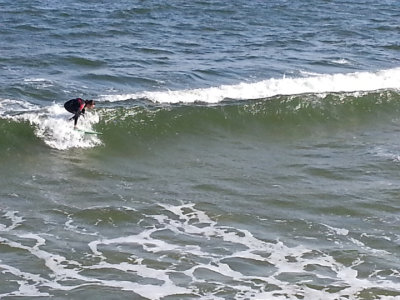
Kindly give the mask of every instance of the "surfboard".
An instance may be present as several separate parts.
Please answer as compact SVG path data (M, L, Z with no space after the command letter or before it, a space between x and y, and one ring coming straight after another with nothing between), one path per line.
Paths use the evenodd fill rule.
M74 130L78 131L85 134L99 135L103 134L101 132L91 131L81 129L77 128L74 128Z

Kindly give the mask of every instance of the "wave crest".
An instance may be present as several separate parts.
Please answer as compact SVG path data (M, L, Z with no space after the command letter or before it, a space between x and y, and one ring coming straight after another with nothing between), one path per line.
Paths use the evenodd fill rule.
M101 100L110 102L131 100L146 99L158 103L192 103L199 102L211 104L217 103L227 99L244 100L258 99L267 98L279 95L295 95L309 93L327 93L372 91L384 89L400 89L400 68L393 68L395 69L383 70L376 72L359 72L344 74L315 74L300 78L288 78L274 79L274 78L253 83L242 83L235 85L222 85L217 87L172 91L150 91L130 94L110 95L105 95L99 96Z

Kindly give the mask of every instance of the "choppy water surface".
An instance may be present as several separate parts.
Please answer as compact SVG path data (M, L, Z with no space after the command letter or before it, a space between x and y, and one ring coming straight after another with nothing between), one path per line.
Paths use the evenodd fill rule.
M68 299L74 298L187 299L400 299L399 230L400 105L399 28L400 5L395 1L347 3L340 1L272 1L232 2L210 1L147 1L87 2L71 1L0 1L0 298L25 297ZM62 103L76 97L95 99L98 107L79 120L79 128L100 131L102 135L86 135L74 130Z

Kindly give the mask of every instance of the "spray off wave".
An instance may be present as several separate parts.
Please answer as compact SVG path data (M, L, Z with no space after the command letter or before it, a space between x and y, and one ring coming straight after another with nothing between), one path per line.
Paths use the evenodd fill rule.
M269 79L254 83L242 83L235 85L222 85L218 87L175 91L143 92L139 93L115 95L101 95L100 100L112 102L119 101L142 99L146 99L158 103L192 103L199 102L213 104L229 99L241 100L260 99L269 98L278 95L295 95L307 93L317 93L356 92L380 90L383 89L400 89L400 68L393 68L395 69L383 70L376 72L358 72L346 74L333 74L332 75L303 73L308 77L295 78Z

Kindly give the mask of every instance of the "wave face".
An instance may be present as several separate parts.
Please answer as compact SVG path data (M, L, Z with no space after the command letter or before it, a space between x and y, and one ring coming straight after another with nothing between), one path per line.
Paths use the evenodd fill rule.
M279 135L289 137L292 130L296 129L299 134L304 130L312 130L313 126L339 127L352 126L358 122L370 123L374 121L382 121L389 116L394 117L400 110L400 93L393 90L383 90L374 92L307 94L288 96L277 96L265 99L242 101L230 101L211 106L202 104L192 105L180 104L163 106L152 104L143 105L136 101L130 101L120 107L106 108L99 109L95 112L88 113L86 117L79 120L79 127L88 130L100 131L103 135L86 135L73 129L73 123L67 119L71 116L58 104L45 109L8 116L0 122L1 126L3 145L14 144L25 137L27 143L37 142L41 141L51 148L62 150L74 148L89 148L101 146L113 147L127 139L133 144L138 141L172 137L178 134L186 134L206 139L210 135L223 131L229 135L244 135L253 136L260 131L267 133L279 128Z
M64 150L74 148L90 148L99 146L114 147L119 144L127 146L123 141L132 136L135 141L179 134L201 135L204 139L210 134L219 130L229 131L229 134L244 134L253 135L253 130L257 128L266 132L275 127L280 127L281 136L296 127L304 128L316 123L334 126L346 124L350 127L354 120L365 120L372 117L379 117L380 114L398 112L399 108L399 81L395 79L400 75L400 69L393 69L372 73L359 73L326 75L298 78L271 79L266 81L205 89L161 92L152 92L129 95L110 95L102 97L95 112L90 112L79 120L80 128L101 131L104 135L86 135L74 130L69 120L70 114L64 110L61 104L54 103L46 108L20 100L2 100L0 108L4 133L3 138L11 134L14 127L23 128L25 132L33 131L34 135L48 146L55 149ZM3 144L12 143L10 139Z

